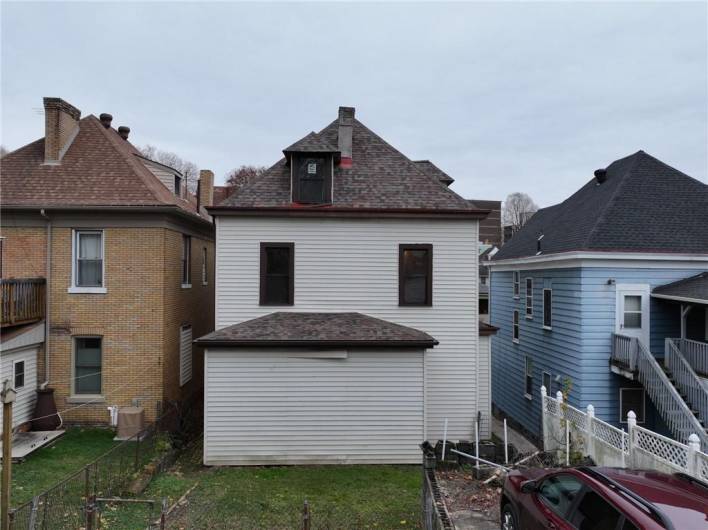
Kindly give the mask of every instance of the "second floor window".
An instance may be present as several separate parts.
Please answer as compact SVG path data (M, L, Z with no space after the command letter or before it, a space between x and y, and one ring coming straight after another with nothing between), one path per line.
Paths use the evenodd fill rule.
M406 306L432 306L433 247L429 244L401 244L399 248L399 305Z
M97 230L75 230L74 253L75 262L74 265L74 281L76 287L103 287L103 231Z
M547 329L552 329L552 290L549 288L545 288L543 291L543 327Z
M519 323L519 311L514 309L513 313L513 317L512 338L513 342L518 343L520 334Z
M513 297L518 300L520 293L520 272L518 271L514 271L513 274Z
M181 259L182 269L182 285L186 287L191 285L191 273L190 269L191 265L191 237L183 234L182 239L182 255Z
M202 284L207 286L208 282L208 277L207 258L208 256L206 247L203 247L202 252Z
M294 305L294 243L261 243L260 250L260 305Z
M533 278L526 278L525 307L526 318L533 318Z

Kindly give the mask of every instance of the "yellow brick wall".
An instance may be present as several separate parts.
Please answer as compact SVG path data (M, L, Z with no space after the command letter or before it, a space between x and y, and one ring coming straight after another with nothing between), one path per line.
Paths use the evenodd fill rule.
M4 238L2 244L2 278L18 278L45 277L46 265L46 227L0 227L0 235Z

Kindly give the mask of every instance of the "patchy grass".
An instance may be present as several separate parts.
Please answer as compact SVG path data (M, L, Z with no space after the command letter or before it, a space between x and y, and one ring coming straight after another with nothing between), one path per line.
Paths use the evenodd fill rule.
M391 465L252 467L206 468L199 465L199 451L183 459L170 471L155 478L147 490L141 497L159 500L166 496L170 505L196 484L189 496L189 501L170 522L180 527L199 528L300 528L304 500L309 501L312 517L312 528L419 528L420 514L421 470L419 466L397 466ZM105 527L118 530L144 526L148 512L147 506L107 506L104 512ZM157 517L158 509L152 514Z
M13 464L12 473L12 505L17 506L28 501L35 495L50 487L69 475L77 471L117 444L113 440L114 434L112 430L93 428L69 428L66 433L53 444L42 448L29 455L25 461L21 463Z

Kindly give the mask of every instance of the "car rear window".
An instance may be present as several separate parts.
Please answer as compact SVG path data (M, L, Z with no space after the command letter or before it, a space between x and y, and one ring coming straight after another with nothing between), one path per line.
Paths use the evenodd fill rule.
M622 516L619 511L612 506L593 490L587 489L571 518L571 523L580 530L604 530L617 528L619 521Z
M548 506L560 516L565 517L576 496L582 487L582 483L573 476L565 474L561 474L552 476L543 481L539 489L539 496Z

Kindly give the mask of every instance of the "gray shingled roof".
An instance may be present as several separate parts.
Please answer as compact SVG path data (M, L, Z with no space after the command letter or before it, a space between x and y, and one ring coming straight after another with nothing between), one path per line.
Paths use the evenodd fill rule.
M368 347L372 346L387 347L419 347L428 348L438 344L435 339L422 331L358 313L323 313L275 312L268 315L220 329L198 339L197 343L206 347L225 346L329 346L337 347L352 346Z
M708 304L708 271L707 271L694 276L657 287L653 289L652 294L658 297L665 298L688 299L700 301Z
M540 210L533 215L526 225L507 242L494 257L493 261L537 255L537 240L542 233L541 250L542 255L572 251L650 252L708 254L708 186L684 174L642 151L634 154L614 162L606 168L606 181L601 184L594 178L562 203Z
M419 160L413 162L424 171L432 176L436 177L441 182L448 186L454 183L454 179L447 174L430 161L428 160Z
M385 210L398 209L415 209L445 211L464 211L472 213L480 210L452 191L436 177L429 174L355 119L353 125L352 152L353 164L350 170L335 166L333 178L333 200L331 205L313 207L322 210L330 208L377 209ZM271 167L262 175L220 204L218 209L259 208L291 208L306 209L303 205L294 205L291 201L290 169L283 158ZM338 120L335 120L318 134L322 140L332 145L338 145Z
M340 150L313 131L282 151L285 153L292 152L305 152L326 153L337 152Z

